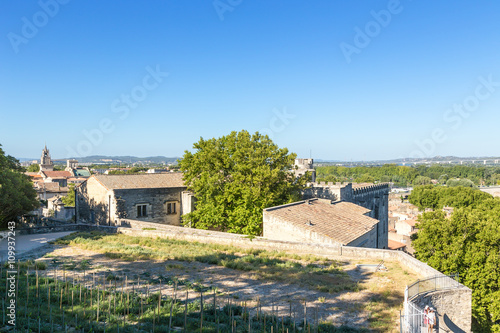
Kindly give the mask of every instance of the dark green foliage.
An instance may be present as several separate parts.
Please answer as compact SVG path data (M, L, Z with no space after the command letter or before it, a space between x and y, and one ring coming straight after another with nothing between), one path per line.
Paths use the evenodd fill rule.
M40 171L40 167L39 164L34 163L34 164L29 165L27 169L27 172L38 172Z
M300 191L304 188L309 175L303 176L298 179L289 172L293 167L296 155L288 152L287 148L280 148L275 144L269 138L258 133L251 135L246 130L232 133L217 139L213 138L208 140L201 139L193 145L194 153L186 151L180 163L180 167L189 190L196 195L196 210L184 217L184 223L200 229L215 229L223 231L253 235L260 235L262 231L262 213L265 208L292 202L300 199Z
M427 185L432 184L431 178L424 176L418 176L413 180L413 184L414 186L423 185Z
M141 173L147 170L149 168L143 167L133 167L128 170L111 170L107 173L111 175L126 174L134 174Z
M467 179L449 179L446 183L447 186L450 187L455 187L459 186L466 187L475 187L474 183L471 180Z
M65 196L61 198L61 200L64 204L66 206L70 207L74 207L75 205L75 184L70 184L69 186L69 190L68 195Z
M481 191L477 189L460 187L438 187L431 185L427 185L423 186L418 186L413 189L411 194L409 197L409 201L421 210L428 208L436 209L437 208L442 208L446 206L458 208L461 207L469 207L474 206L486 199L493 198L490 194Z
M33 188L28 176L24 175L18 161L11 156L6 156L0 146L0 226L5 226L7 222L15 220L19 216L29 212L39 206L39 203L36 192Z
M500 184L500 167L496 166L476 166L456 165L452 166L440 165L436 165L428 166L420 165L416 167L406 166L398 166L394 164L388 164L378 167L358 166L354 167L332 166L316 167L317 181L336 182L393 182L397 185L403 187L411 184L418 185L424 185L430 182L422 183L422 179L416 180L418 176L426 177L430 179L436 179L441 184L445 184L450 178L461 179L459 180L467 179L476 185L495 185ZM467 184L458 184L458 186L470 186L468 181Z
M473 290L472 309L474 321L474 332L498 332L500 328L499 322L500 316L500 200L478 190L462 187L444 188L418 187L416 195L412 194L413 200L418 197L418 202L424 207L438 207L443 203L456 208L450 218L442 211L426 212L419 217L417 226L419 230L413 241L413 246L416 250L416 257L445 274L459 273L461 282ZM429 200L425 202L425 196L431 196Z

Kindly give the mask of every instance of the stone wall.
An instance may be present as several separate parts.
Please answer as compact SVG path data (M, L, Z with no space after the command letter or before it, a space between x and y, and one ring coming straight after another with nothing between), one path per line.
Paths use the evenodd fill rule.
M77 213L77 221L89 222L92 223L105 224L109 223L110 212L108 207L112 192L108 190L101 184L94 177L90 178L79 186L75 188Z
M378 185L374 185L352 190L353 195L352 202L371 210L370 216L379 220L378 229L377 231L378 235L377 247L385 249L388 247L388 202L389 188L387 184L382 184Z
M127 217L147 222L153 222L179 226L181 223L181 188L149 188L145 189L118 189L114 190L114 196L124 201L123 208ZM137 205L147 205L147 216L143 217L137 217ZM167 213L167 204L171 204L175 203L175 213Z
M443 290L439 290L420 294L413 302L422 309L427 305L436 309L437 324L436 326L439 332L454 332L459 333L471 331L471 311L472 295L470 289L466 287Z
M376 233L377 234L376 247L384 249L388 248L388 204L389 188L388 184L376 184L354 188L352 183L345 183L322 182L318 183L312 183L303 191L302 195L303 199L319 198L337 201L339 200L351 202L371 210L369 216L379 220Z
M263 234L265 238L276 240L280 240L296 242L317 243L328 244L336 246L341 246L342 244L330 238L318 233L294 225L279 217L274 216L264 209L263 216Z
M377 248L377 231L378 229L376 227L371 230L360 237L354 240L347 244L345 245L347 246L354 247L373 248ZM377 225L381 223L379 221L379 223Z
M77 221L95 223L101 225L114 225L118 218L129 218L158 223L174 225L181 225L181 214L182 210L187 208L181 206L182 201L181 194L184 188L167 188L123 189L108 190L95 178L91 177L85 182L78 186L76 192L76 199ZM146 216L138 216L138 205L146 205ZM175 204L175 212L169 213L167 209L168 204Z

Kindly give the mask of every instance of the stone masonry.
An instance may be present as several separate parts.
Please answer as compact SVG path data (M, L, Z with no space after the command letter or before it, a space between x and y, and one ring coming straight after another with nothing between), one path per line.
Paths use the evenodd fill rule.
M307 189L303 191L303 199L317 198L328 199L334 201L344 201L351 202L368 209L372 212L367 215L380 221L377 228L377 248L388 248L388 197L390 189L388 184L367 184L345 183L338 183L328 182L330 183L321 182L319 183L310 183Z

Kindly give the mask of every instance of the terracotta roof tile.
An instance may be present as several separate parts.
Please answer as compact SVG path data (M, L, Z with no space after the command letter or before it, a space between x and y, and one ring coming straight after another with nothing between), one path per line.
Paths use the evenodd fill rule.
M392 240L389 239L388 242L388 248L394 250L400 249L406 247L406 244L402 243Z
M60 178L58 177L67 178L74 176L68 171L43 171L41 172L47 176L45 177L55 178Z
M374 228L379 221L366 215L370 210L350 202L337 202L331 203L331 200L317 199L311 199L291 204L264 209L269 214L278 217L294 225L304 229L319 233L345 245L357 239ZM309 220L312 225L308 225Z
M182 173L167 173L163 174L146 174L124 175L94 175L89 178L90 179L94 178L109 190L114 189L128 189L151 188L168 188L185 187Z

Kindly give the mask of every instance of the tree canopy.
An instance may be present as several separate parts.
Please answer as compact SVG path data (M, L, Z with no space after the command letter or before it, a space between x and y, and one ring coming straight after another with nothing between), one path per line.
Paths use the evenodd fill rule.
M455 208L450 218L441 210L424 213L419 217L417 226L418 232L413 238L412 244L416 251L416 257L445 274L460 273L460 282L472 289L472 314L474 319L473 326L474 332L500 332L500 199L494 198L490 195L481 191L463 187L447 188L436 188L422 187L417 190L425 190L420 194L435 196L439 203L442 199ZM431 208L436 205L432 200L428 203L421 201L422 207Z
M39 172L40 170L40 165L36 163L29 165L27 169L28 172Z
M69 184L69 190L67 195L61 198L61 200L65 206L72 207L76 206L75 205L75 184Z
M291 153L285 148L279 148L268 136L257 133L251 135L245 130L238 132L234 131L223 137L206 140L202 138L193 145L194 153L186 151L180 163L180 167L189 190L193 192L196 198L196 209L191 213L184 216L184 223L188 223L197 228L218 230L251 235L260 235L262 231L262 215L265 208L300 200L301 192L310 176L305 175L297 179L290 171L294 165L295 154Z
M39 203L36 192L33 188L33 186L28 177L22 173L22 169L19 164L19 161L8 155L6 156L0 145L0 225L4 227L7 222L15 220L19 216L32 210L39 206Z
M339 166L322 166L316 168L317 181L337 182L350 182L354 181L359 182L370 177L375 181L384 182L393 182L399 186L407 186L414 183L418 176L426 177L437 180L442 184L446 183L450 178L454 178L462 180L467 179L476 185L495 185L500 184L500 166L459 165L434 165L402 166L394 164L387 164L382 166L357 166L353 167ZM459 184L456 186L470 186L465 184ZM419 181L416 185L425 185Z
M427 185L423 186L416 186L409 197L410 202L421 210L427 208L440 209L446 206L457 208L474 206L486 199L492 198L490 194L483 192L478 189L467 187L468 188L460 187L438 187L431 185Z

